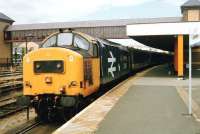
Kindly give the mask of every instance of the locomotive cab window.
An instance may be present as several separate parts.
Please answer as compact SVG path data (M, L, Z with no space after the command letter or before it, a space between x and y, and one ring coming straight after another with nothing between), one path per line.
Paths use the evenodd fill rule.
M75 35L74 41L74 45L82 49L87 50L89 49L90 43L85 39L78 35Z
M73 36L72 33L60 33L59 35L58 33L57 45L60 46L67 46L72 45L73 40Z
M55 35L51 37L43 44L42 48L43 47L44 48L51 47L56 45L56 35Z

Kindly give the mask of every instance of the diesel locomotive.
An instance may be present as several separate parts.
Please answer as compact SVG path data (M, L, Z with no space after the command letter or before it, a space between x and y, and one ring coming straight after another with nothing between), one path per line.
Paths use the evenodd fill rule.
M40 49L31 52L25 55L23 59L23 97L21 97L21 104L29 106L33 106L37 114L41 119L50 120L55 117L62 115L63 119L70 114L75 113L76 110L80 105L84 99L101 90L100 86L110 83L119 79L124 76L128 75L133 72L148 66L162 63L167 61L169 55L155 52L145 51L123 46L119 44L111 42L107 40L93 37L83 33L71 30L57 32L51 35L44 40Z

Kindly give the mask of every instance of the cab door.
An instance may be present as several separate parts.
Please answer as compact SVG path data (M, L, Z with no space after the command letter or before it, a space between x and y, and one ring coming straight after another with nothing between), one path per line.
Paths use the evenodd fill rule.
M75 35L74 38L74 45L80 48L81 53L83 56L83 70L84 74L83 87L82 95L85 96L86 96L90 95L98 90L100 85L100 60L98 54L98 47L96 43L94 42L90 42L86 39L79 35Z
M100 84L100 60L98 54L98 49L96 44L90 44L93 46L89 49L93 49L89 51L92 51L90 52L92 56L84 59L84 88L85 86L84 92L85 96L89 95L99 90Z

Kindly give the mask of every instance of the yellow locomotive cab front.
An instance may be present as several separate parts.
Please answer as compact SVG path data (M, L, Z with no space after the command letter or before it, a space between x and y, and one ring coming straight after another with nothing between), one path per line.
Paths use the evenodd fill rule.
M53 94L57 95L62 94L73 95L77 95L82 93L82 88L80 88L83 81L83 57L79 54L71 50L62 48L42 48L38 50L30 53L24 57L23 64L24 91L24 95L32 95L49 94Z

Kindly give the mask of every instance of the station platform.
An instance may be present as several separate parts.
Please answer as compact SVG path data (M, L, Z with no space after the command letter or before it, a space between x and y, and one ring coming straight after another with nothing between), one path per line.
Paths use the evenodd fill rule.
M154 67L136 75L123 82L101 97L65 124L54 132L54 134L88 134L92 133L101 134L131 134L129 133L138 134L200 134L200 123L196 121L194 117L187 115L187 107L186 105L177 91L177 87L186 87L188 83L187 80L177 80L175 76L168 75L169 69L167 65L162 65L160 66ZM194 80L194 84L198 85L200 79L196 79L198 80Z

